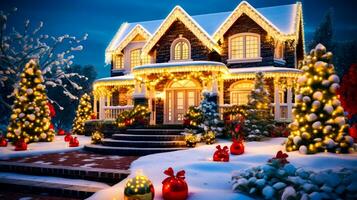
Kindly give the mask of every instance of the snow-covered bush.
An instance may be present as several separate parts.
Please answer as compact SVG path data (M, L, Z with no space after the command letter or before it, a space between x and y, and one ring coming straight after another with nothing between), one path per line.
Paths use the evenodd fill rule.
M326 170L318 172L308 171L302 168L298 168L293 165L288 163L286 159L287 155L280 153L281 157L269 160L267 164L249 169L235 172L233 172L232 180L233 190L237 192L242 192L257 198L272 199L280 199L284 200L293 199L313 200L324 199L357 199L357 169L342 169L338 171Z

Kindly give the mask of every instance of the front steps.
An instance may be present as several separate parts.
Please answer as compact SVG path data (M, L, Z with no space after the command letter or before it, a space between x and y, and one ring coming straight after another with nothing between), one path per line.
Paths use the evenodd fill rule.
M91 151L97 153L117 155L128 156L141 156L150 154L167 152L171 151L182 150L186 149L184 137L181 133L184 129L170 128L172 129L164 128L148 128L146 129L131 129L116 131L112 134L111 138L107 138L103 139L102 144L98 145L85 145L84 150Z

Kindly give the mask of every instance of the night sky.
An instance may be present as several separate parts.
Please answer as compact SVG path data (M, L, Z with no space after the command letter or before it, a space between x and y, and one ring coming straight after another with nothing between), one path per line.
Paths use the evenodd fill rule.
M88 40L83 43L85 49L80 53L75 55L75 63L83 65L90 64L95 65L98 72L98 77L108 76L110 68L104 65L104 52L106 47L116 32L122 22L127 22L144 21L165 18L175 5L179 5L185 9L190 15L204 14L206 13L231 11L239 4L240 0L60 0L56 1L52 0L0 0L0 10L9 11L14 7L18 8L17 14L11 17L9 27L15 25L20 28L25 19L30 19L31 23L38 24L40 20L44 22L44 26L43 33L56 36L67 34L79 37L87 33L89 34ZM335 39L339 41L357 39L357 1L353 0L302 0L305 28L305 33L306 41L310 40L313 32L322 19L328 9L333 8L333 20L335 32ZM264 7L294 3L297 1L291 0L249 0L248 2L255 7Z

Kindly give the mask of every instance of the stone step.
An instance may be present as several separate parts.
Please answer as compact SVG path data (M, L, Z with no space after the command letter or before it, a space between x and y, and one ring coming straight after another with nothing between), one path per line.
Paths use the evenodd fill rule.
M113 134L112 137L112 139L117 140L124 140L137 141L141 141L145 140L150 141L184 141L185 136L183 135L145 135L127 134Z
M156 153L171 152L169 151L183 150L188 149L184 147L170 148L149 148L129 147L118 147L108 146L89 144L91 145L85 145L84 148L85 150L97 153L114 155L129 156L142 156Z
M80 179L103 182L110 184L115 184L126 178L130 174L130 170L123 170L107 169L99 168L77 167L65 166L51 165L31 163L10 162L4 161L0 161L0 172L11 172L32 175L38 175L60 177L65 178Z
M32 176L13 173L0 173L0 186L2 190L17 191L22 192L27 191L31 193L36 194L47 193L55 196L66 197L78 198L83 199L93 195L95 192L111 187L108 185L91 181L86 181L69 179L59 178L44 176Z
M139 141L121 140L107 139L103 139L102 141L102 145L106 146L125 147L132 147L151 148L164 148L181 147L185 147L186 143L186 142L181 140L179 141Z
M116 133L125 134L129 134L146 135L180 135L180 134L185 131L182 129L126 129L128 130L123 130Z

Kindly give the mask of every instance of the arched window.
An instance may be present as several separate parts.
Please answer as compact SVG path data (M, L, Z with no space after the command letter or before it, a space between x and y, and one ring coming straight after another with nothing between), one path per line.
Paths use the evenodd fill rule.
M235 105L246 105L248 102L251 91L254 87L254 81L245 80L243 81L238 81L230 86L230 104Z
M243 60L247 61L251 60L255 62L260 61L261 61L260 52L260 35L252 33L242 33L231 36L229 39L229 59L232 61L236 61Z
M173 41L172 45L171 46L171 60L189 60L191 57L191 50L189 41L181 36L180 37Z

